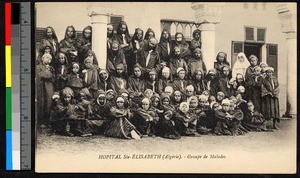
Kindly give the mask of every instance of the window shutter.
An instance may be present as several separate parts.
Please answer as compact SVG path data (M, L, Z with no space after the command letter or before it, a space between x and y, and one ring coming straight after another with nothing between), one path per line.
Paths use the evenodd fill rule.
M265 42L266 30L267 29L259 28L257 30L257 41Z
M267 64L271 67L273 67L275 71L274 70L274 75L277 76L278 76L278 45L276 44L267 44Z
M121 21L125 18L124 17L119 15L114 15L110 16L110 22L112 25L114 29L115 30L116 30L120 22Z
M245 30L246 37L246 41L254 41L254 28L250 27L246 27Z
M232 41L232 47L231 52L232 50L231 55L231 66L233 66L233 65L236 61L238 53L243 52L244 52L244 42L234 41Z

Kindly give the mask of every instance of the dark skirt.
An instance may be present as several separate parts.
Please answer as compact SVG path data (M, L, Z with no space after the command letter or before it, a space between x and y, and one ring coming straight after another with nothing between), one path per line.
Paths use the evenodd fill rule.
M173 124L171 120L164 120L159 123L160 127L160 136L164 138L174 139L178 139L181 138L180 134L177 127L176 126L175 122L173 120Z
M270 96L272 95L269 95L262 97L262 113L266 119L267 120L271 120L271 118L275 119L273 120L279 122L280 115L279 114L279 102L278 98L274 97Z
M104 133L104 135L111 137L121 138L130 139L131 139L131 131L134 130L136 131L135 126L129 122L126 118L117 118L110 121L109 122L107 128Z
M243 134L247 133L247 129L242 126L240 122L241 121L232 121L226 120L228 121L219 121L216 126L214 130L214 134L219 135L245 135Z

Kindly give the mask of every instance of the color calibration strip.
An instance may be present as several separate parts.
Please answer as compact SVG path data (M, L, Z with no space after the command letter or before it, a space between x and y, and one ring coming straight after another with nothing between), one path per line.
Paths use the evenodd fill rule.
M21 120L21 105L20 101L21 81L20 68L21 70L20 62L21 64L20 47L20 24L19 20L20 12L20 3L11 3L7 2L5 5L5 50L6 90L6 170L20 170L21 156L21 142L20 138Z
M5 3L5 70L6 96L5 98L6 102L6 170L12 170L13 168L12 143L12 111L11 113L12 105L12 101L11 86L12 82L11 75L12 74L11 67L11 3Z

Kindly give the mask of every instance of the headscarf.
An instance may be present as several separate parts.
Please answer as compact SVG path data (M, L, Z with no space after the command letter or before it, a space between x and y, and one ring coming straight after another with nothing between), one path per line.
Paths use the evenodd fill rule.
M90 30L91 32L91 34L89 38L88 39L90 42L92 38L92 27L91 26L87 26L83 29L82 33L82 37L85 39L87 39L84 35L84 31L86 30Z
M196 29L193 31L193 35L192 33L193 38L195 38L196 33L200 33L198 34L201 35L201 33L200 29Z
M178 44L178 42L177 41L177 37L180 33L182 35L182 39L180 43L179 44L181 44L185 45L187 43L184 35L182 34L184 33L178 32L175 34L175 43Z
M228 61L227 60L227 54L224 52L219 52L216 57L216 60L219 64L221 62L218 60L218 56L222 53L224 54L224 59L222 63L223 63L229 66L230 65Z
M183 105L186 105L187 106L187 110L189 110L189 103L187 102L182 102L181 104L180 102L179 109L181 112L183 109Z
M65 33L65 35L64 40L65 40L72 43L76 41L77 36L76 31L74 27L75 26L70 25L72 26L67 26ZM67 33L67 32L69 28L72 28L73 32L73 34L70 38Z
M155 32L150 28L149 27L147 31L146 31L144 39L146 40L150 40L148 39L149 37L149 33L152 32L153 34L153 38L155 38Z
M68 87L65 87L61 92L63 97L67 96L65 95L71 95L69 96L74 97L74 93L72 89Z
M45 28L44 31L44 36L47 40L48 38L47 37L47 33L48 29L51 29L52 33L52 37L56 43L58 43L58 39L55 31L53 28L54 27L49 26Z
M136 27L135 32L133 35L132 40L132 44L135 44L134 40L135 41L136 40L140 42L143 40L144 33L142 29L138 28L137 29ZM137 38L138 31L141 31L142 33L142 37L139 41Z
M122 32L120 28L123 26L121 25L126 25L126 31L123 33L127 36L129 36L129 32L127 24L125 21L120 21L120 23L118 25L117 29L117 33L118 35L122 35Z
M159 43L168 42L170 45L172 42L172 40L170 32L166 29L163 29L161 35ZM169 35L168 39L164 39L163 34L165 32L167 32Z

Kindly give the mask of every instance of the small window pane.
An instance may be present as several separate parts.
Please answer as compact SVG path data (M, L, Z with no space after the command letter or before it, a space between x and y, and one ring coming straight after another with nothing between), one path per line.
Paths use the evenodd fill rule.
M234 43L234 53L238 53L243 51L243 44L241 43Z
M265 41L265 29L257 29L257 41Z
M254 28L246 27L246 40L250 40L253 41L254 39Z
M277 55L277 45L270 45L269 48L269 55Z

